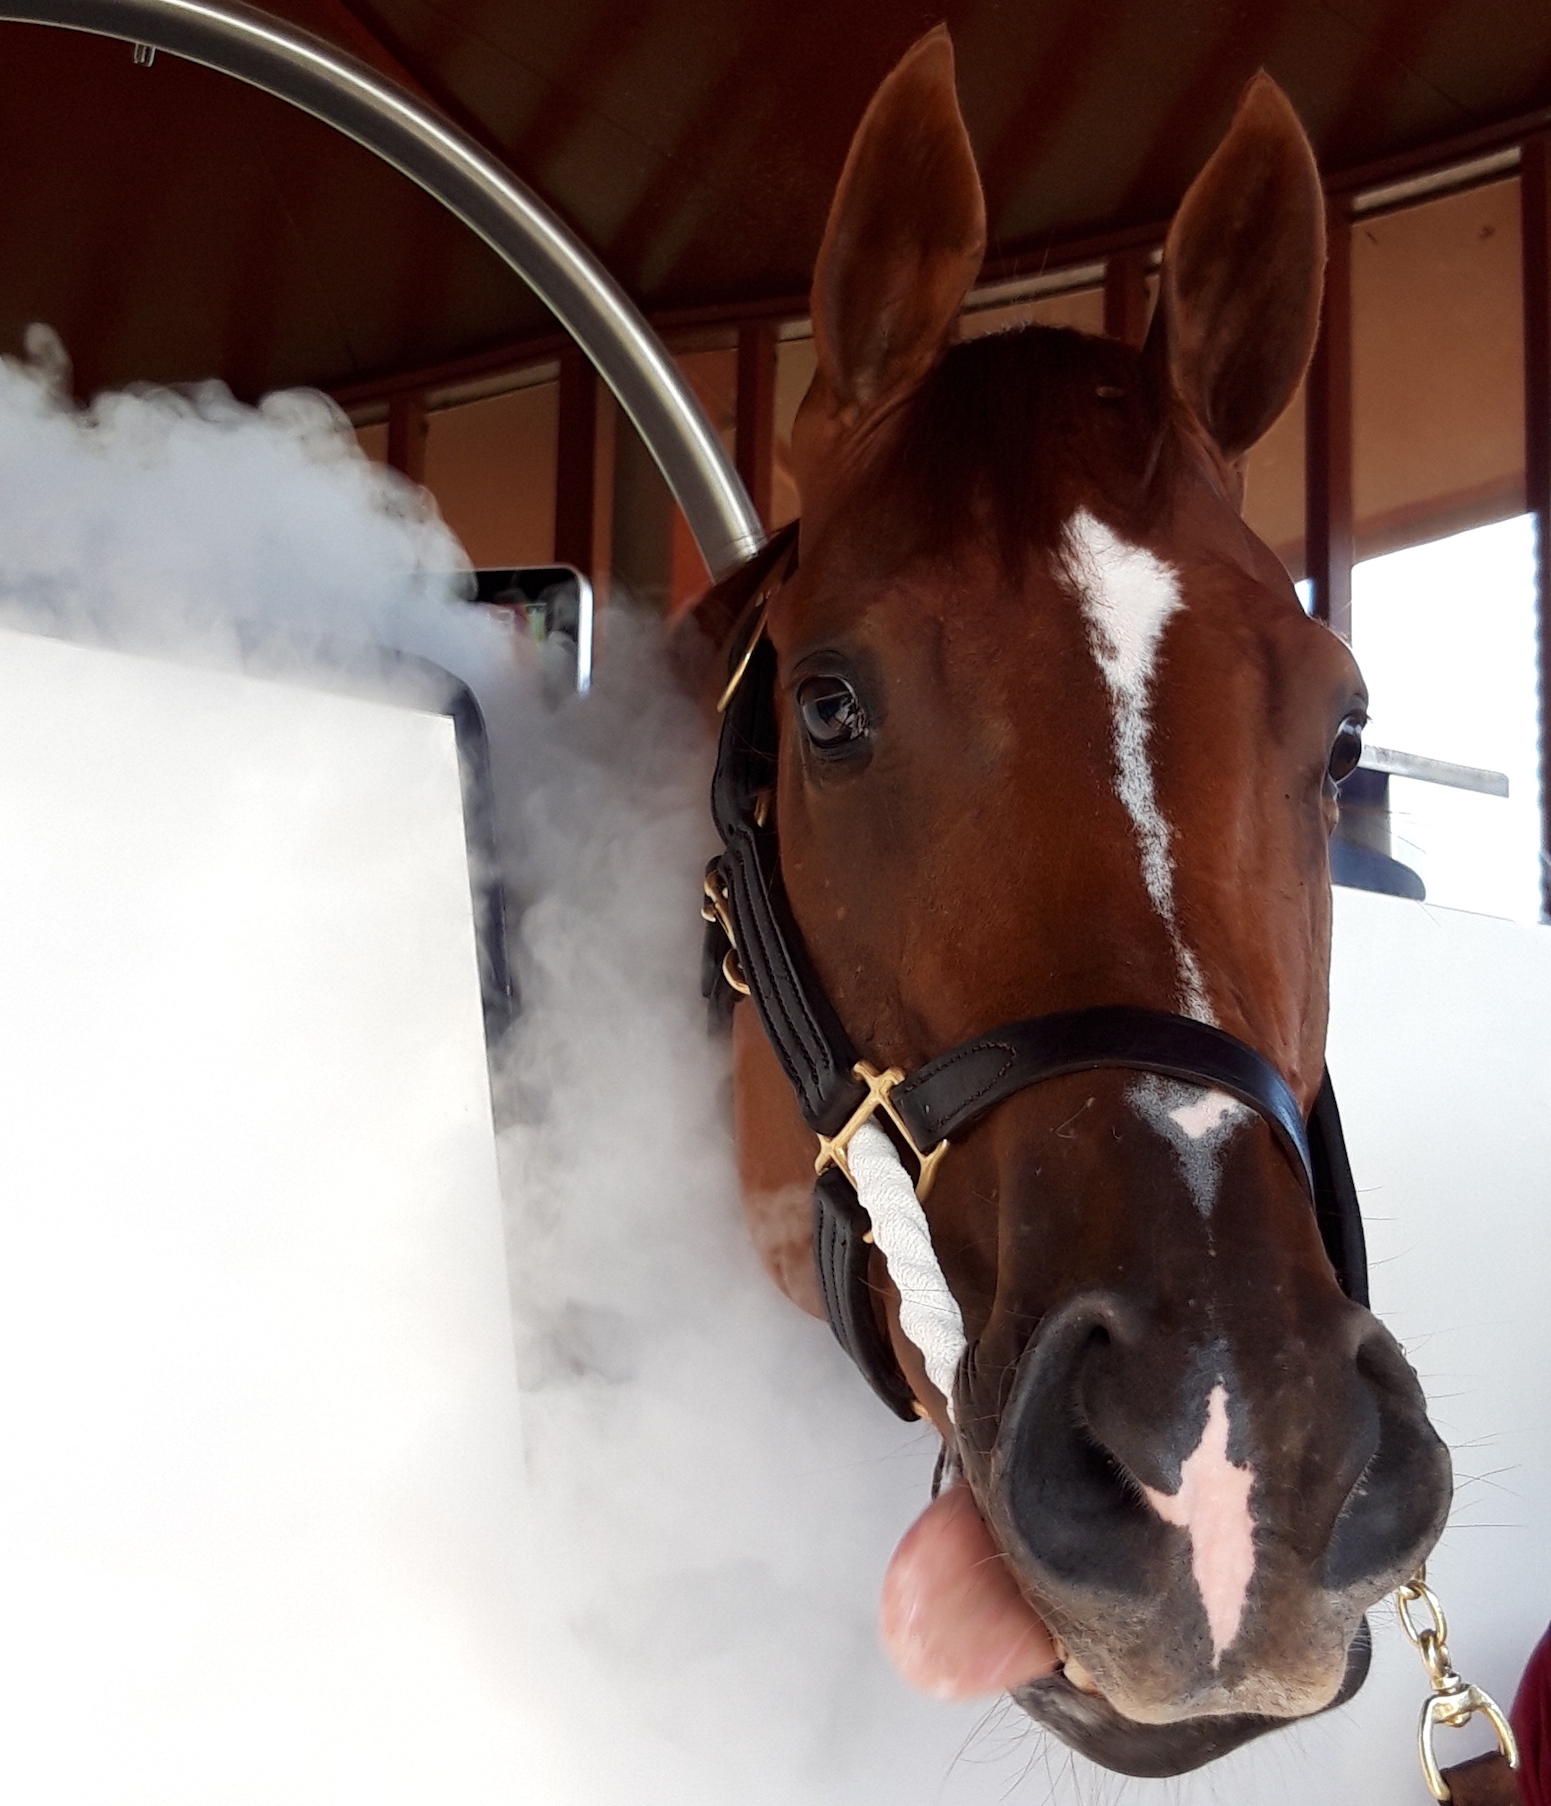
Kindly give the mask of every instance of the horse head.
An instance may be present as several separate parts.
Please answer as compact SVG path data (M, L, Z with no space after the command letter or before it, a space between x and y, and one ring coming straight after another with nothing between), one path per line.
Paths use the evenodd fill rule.
M1314 343L1323 259L1323 199L1308 142L1280 89L1260 75L1171 225L1143 349L1038 325L960 343L956 326L985 250L983 199L942 29L914 47L875 96L852 145L825 233L811 298L818 367L793 431L801 529L722 595L728 611L761 581L772 740L768 827L786 903L815 983L870 1069L913 1073L1003 1024L1118 1009L1215 1028L1309 1114L1324 1075L1334 786L1359 753L1365 689L1347 646L1303 612L1285 569L1240 519L1244 458L1295 393ZM948 1368L922 1354L881 1251L868 1252L879 1333L960 1475L900 1546L886 1587L885 1634L906 1673L946 1694L1007 1687L1029 1712L1097 1760L1134 1773L1179 1773L1277 1723L1323 1710L1361 1684L1367 1608L1413 1571L1442 1529L1450 1467L1400 1347L1337 1282L1299 1165L1271 1110L1213 1082L1101 1059L1010 1092L947 1139L922 1204L929 1252L963 1332ZM798 1302L817 1302L809 1219L815 1140L756 1012L740 1003L733 1022L740 1154L746 1197L773 1271Z

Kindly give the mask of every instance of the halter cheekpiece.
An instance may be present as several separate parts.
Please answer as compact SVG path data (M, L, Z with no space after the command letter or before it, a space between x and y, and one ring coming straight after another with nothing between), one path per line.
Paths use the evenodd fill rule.
M912 1167L917 1194L924 1201L951 1141L1019 1090L1058 1076L1107 1068L1139 1070L1226 1093L1256 1111L1269 1125L1309 1192L1325 1249L1344 1293L1361 1305L1369 1302L1363 1228L1333 1090L1326 1072L1306 1124L1283 1075L1255 1049L1215 1027L1177 1014L1117 1005L1025 1018L951 1048L908 1075L897 1068L878 1070L859 1055L815 973L783 888L773 805L777 771L776 654L764 630L767 604L795 565L795 548L769 570L732 637L712 800L713 820L725 848L705 874L703 985L715 1021L726 1023L739 993L750 996L817 1142L814 1190L815 1252L828 1317L836 1337L881 1399L904 1420L918 1416L915 1397L877 1320L869 1276L872 1226L859 1202L847 1151L860 1126L877 1118Z

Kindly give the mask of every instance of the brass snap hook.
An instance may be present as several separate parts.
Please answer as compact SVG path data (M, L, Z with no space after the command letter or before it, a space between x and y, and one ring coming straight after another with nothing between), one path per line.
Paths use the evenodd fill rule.
M1401 1628L1424 1660L1432 1690L1421 1710L1418 1728L1418 1754L1423 1776L1434 1799L1445 1806L1452 1794L1438 1763L1433 1740L1438 1725L1462 1729L1478 1712L1492 1725L1500 1750L1511 1770L1519 1767L1519 1754L1513 1730L1497 1703L1482 1689L1465 1681L1453 1668L1447 1645L1447 1620L1440 1602L1426 1583L1425 1566L1396 1591L1395 1599ZM1424 1605L1430 1621L1420 1625L1413 1616L1413 1606Z

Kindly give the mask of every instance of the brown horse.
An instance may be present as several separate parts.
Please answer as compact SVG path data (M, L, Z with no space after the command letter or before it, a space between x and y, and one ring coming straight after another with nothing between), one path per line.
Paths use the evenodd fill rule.
M876 1068L914 1069L999 1023L1118 1005L1214 1025L1270 1063L1307 1114L1323 1078L1335 783L1357 759L1365 692L1347 647L1302 611L1285 570L1240 519L1243 458L1292 398L1313 346L1323 261L1323 200L1308 143L1280 89L1259 76L1170 230L1144 349L1039 326L956 344L956 322L984 253L984 206L942 29L920 41L883 85L858 129L830 215L811 295L818 368L793 434L802 524L702 605L701 622L722 638L756 590L768 595L779 878L812 969L855 1048ZM909 1678L949 1696L1001 1690L1095 1759L1134 1773L1176 1773L1353 1692L1367 1665L1363 1612L1416 1567L1442 1529L1450 1467L1398 1345L1338 1284L1301 1177L1263 1112L1211 1087L1103 1064L1018 1090L946 1144L925 1207L930 1250L963 1333L946 1368L924 1357L881 1249L869 1255L878 1323L914 1397L945 1438L951 1483L900 1545L885 1586L884 1639ZM812 1230L815 1140L755 1010L741 1002L733 1024L739 1163L748 1213L768 1267L794 1301L822 1315Z

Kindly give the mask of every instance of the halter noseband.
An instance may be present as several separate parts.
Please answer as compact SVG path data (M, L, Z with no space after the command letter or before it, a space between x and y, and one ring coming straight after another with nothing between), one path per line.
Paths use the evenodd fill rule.
M914 1164L917 1195L924 1200L951 1141L1015 1093L1049 1078L1105 1068L1138 1070L1223 1092L1251 1107L1267 1122L1310 1193L1324 1247L1344 1293L1360 1304L1368 1303L1366 1254L1360 1213L1328 1071L1306 1124L1285 1078L1255 1049L1213 1026L1177 1014L1116 1005L1028 1018L960 1044L907 1075L895 1067L880 1072L858 1055L814 971L784 891L772 804L777 773L776 654L764 631L766 608L796 562L790 551L747 608L733 636L711 810L725 850L706 871L702 984L716 1020L726 1022L738 993L750 996L819 1147L815 1163L815 1252L827 1314L835 1335L881 1399L902 1418L914 1421L919 1407L874 1312L870 1280L871 1224L859 1202L846 1150L862 1125L880 1114L898 1147Z

